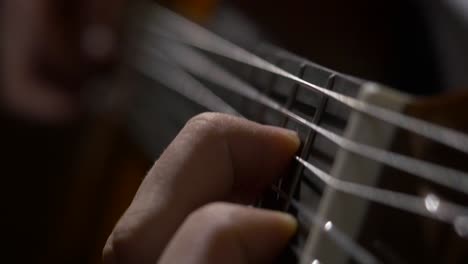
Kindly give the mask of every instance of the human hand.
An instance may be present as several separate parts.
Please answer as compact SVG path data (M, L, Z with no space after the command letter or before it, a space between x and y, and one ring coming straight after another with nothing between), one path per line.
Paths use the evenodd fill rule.
M103 258L105 263L154 263L159 260L159 263L267 263L272 262L295 232L296 224L295 219L287 214L245 206L255 202L256 198L278 177L285 171L300 145L296 133L280 128L261 125L246 120L221 114L207 113L191 119L156 162L142 183L132 203L117 224L104 249ZM233 201L244 205L237 205Z

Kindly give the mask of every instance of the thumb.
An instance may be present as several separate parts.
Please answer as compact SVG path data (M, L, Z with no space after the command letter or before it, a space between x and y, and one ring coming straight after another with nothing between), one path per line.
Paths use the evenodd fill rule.
M185 221L166 248L160 260L161 264L176 263L250 263L270 263L279 255L297 228L297 223L293 217L284 213L238 205L226 203L213 203L204 206L192 213Z

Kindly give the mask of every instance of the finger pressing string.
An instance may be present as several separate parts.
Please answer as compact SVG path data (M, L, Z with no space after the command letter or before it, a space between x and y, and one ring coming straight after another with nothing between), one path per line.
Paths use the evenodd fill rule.
M241 118L220 114L209 113L200 115L191 119L160 157L143 181L132 203L117 224L107 243L104 255L106 260L119 259L123 262L136 263L154 263L169 240L188 214L207 203L220 200L235 200L252 204L267 186L283 173L300 145L296 133L280 128L261 125Z
M354 142L322 128L310 122L280 105L271 99L263 95L252 87L232 75L200 55L183 48L172 49L163 45L168 54L172 56L179 64L195 75L205 79L254 101L265 105L316 131L345 149L396 168L439 183L446 184L457 190L468 191L465 187L457 184L464 183L467 178L465 174L456 170L454 175L451 169L432 164L409 157ZM369 200L426 217L434 218L452 224L455 218L466 213L466 208L449 202L442 202L436 213L426 209L424 198L353 183L336 183L335 178L321 177L321 179L328 185L353 195ZM307 163L309 170L313 170L321 175L329 175ZM448 184L446 178L453 178Z
M202 55L192 50L176 44L171 45L165 44L159 45L163 49L181 66L194 75L209 81L219 86L256 102L262 104L315 131L336 144L340 147L356 154L382 163L392 167L411 174L434 182L464 193L468 195L468 174L461 171L420 160L407 156L366 145L348 139L321 127L311 122L267 97L251 86L228 72L221 67ZM149 49L145 51L151 55L154 49Z

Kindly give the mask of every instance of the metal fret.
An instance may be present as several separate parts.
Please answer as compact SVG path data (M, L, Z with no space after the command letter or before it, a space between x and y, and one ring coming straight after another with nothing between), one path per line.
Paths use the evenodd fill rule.
M280 182L270 194L275 197L282 210L294 213L299 220L305 218L308 225L312 224L310 213L322 217L325 222L333 220L333 216L325 214L319 208L310 206L309 201L304 199L303 193L313 192L321 206L327 202L326 197L329 191L361 198L356 200L365 202L370 201L425 217L432 218L452 225L460 236L468 229L466 220L467 208L436 196L437 208L434 212L425 204L427 197L388 190L368 182L338 177L334 170L328 170L328 162L335 167L337 157L331 152L319 153L320 163L317 167L315 156L318 144L326 141L341 152L348 152L370 162L375 162L382 166L386 165L458 190L467 193L464 185L466 173L411 157L388 151L386 146L369 144L364 140L340 134L344 128L349 126L348 116L340 114L343 104L349 106L348 98L370 107L365 109L365 114L372 110L384 108L372 101L360 101L359 97L345 93L343 87L350 83L360 86L364 81L335 72L278 49L264 48L257 48L253 58L259 58L258 53L264 53L262 61L242 61L242 56L234 58L236 54L224 54L226 58L236 60L248 66L247 83L215 63L209 62L212 54L224 56L216 50L209 50L203 41L190 44L190 38L169 36L171 32L157 32L151 29L143 31L149 35L148 43L163 43L157 48L173 63L178 65L184 72L208 87L215 86L248 100L240 101L241 106L234 104L231 108L243 111L246 103L265 110L245 114L246 118L259 120L271 113L280 120L277 125L285 127L297 126L302 129L300 133L302 146L288 181ZM339 248L360 263L375 263L379 261L366 250L377 253L370 248L365 249L360 246L355 235L347 232L346 227L337 222L336 228L341 229L345 240L353 242L351 246L339 244ZM308 252L315 252L309 247L304 247L303 237L313 237L317 230L313 229L308 232L301 233L301 237L293 241L290 245L297 257L303 256ZM320 70L327 74L322 81L305 81L307 69ZM292 82L292 90L289 84L284 91L272 90L285 78ZM138 48L150 62L155 52L151 47ZM256 87L252 84L259 73L267 74L263 85ZM351 104L351 108L344 107L354 117L357 113L351 109L364 110ZM299 67L299 71L287 69L291 60ZM307 96L300 96L303 90L314 96L311 102ZM227 95L225 110L230 108L229 100L234 100ZM373 121L379 122L382 113L377 113ZM314 259L303 258L301 263L309 263ZM402 115L393 110L384 109L389 111L396 116ZM346 169L338 175L347 174ZM307 107L310 111L300 112ZM301 186L312 187L303 190ZM324 224L319 222L318 229ZM353 252L360 252L355 257ZM213 108L205 106L209 111Z
M306 159L309 154L312 146L317 134L313 129L309 129L308 133L301 151L300 158ZM301 164L297 167L292 180L292 184L288 194L291 199L297 190L305 167ZM312 122L316 124L319 124L321 120L327 104L328 100L327 96L322 96L320 102L315 111ZM334 81L337 75L333 74L327 79L326 89L333 89ZM283 209L286 211L289 209L290 204L288 202ZM301 69L303 74L305 68L305 64Z

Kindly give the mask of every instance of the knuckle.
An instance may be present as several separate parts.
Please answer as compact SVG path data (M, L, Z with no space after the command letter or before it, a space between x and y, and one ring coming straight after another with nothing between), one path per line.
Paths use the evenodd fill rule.
M216 134L222 133L225 125L230 117L224 114L208 112L199 114L189 120L186 125L185 129L198 133L204 136L213 136Z

